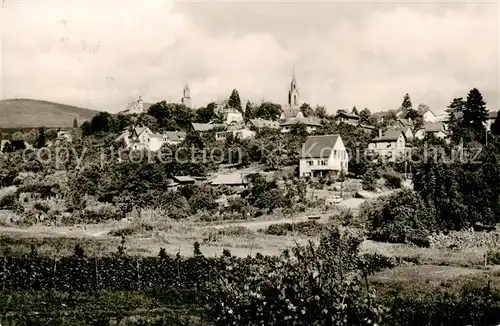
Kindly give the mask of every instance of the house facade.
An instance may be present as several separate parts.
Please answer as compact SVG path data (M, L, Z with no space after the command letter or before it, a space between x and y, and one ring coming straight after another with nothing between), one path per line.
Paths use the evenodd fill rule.
M445 130L444 123L440 123L436 122L438 123L428 123L426 124L420 129L415 133L415 138L422 140L423 139L429 134L433 134L435 137L443 139L447 136L447 132Z
M125 130L122 133L115 141L119 142L122 141L126 149L137 150L158 151L168 140L168 136L164 134L153 133L148 127L144 127L140 126Z
M315 121L312 119L301 118L297 118L295 119L291 119L281 123L280 125L281 131L281 133L289 133L294 125L301 124L305 125L307 133L312 133L316 131L321 125L320 123Z
M400 129L395 130L389 130L382 134L381 130L379 130L379 136L375 138L369 143L368 148L370 152L376 154L380 157L384 157L391 161L396 159L406 154L407 150L407 140L404 131Z
M235 128L237 129L229 128L234 130L229 130L218 132L217 131L215 137L217 141L225 140L229 135L231 135L236 138L243 139L251 138L255 136L255 132L247 128L243 127L244 128Z
M438 122L438 118L431 109L426 109L423 113L423 119L425 123L431 123Z
M325 176L330 173L338 174L342 171L347 175L349 157L347 151L339 134L334 135L308 136L302 148L301 158L299 164L299 169L300 177L316 177Z
M340 112L336 114L334 118L337 123L344 123L353 125L357 126L359 124L360 118L359 116L351 113L351 114L343 112Z

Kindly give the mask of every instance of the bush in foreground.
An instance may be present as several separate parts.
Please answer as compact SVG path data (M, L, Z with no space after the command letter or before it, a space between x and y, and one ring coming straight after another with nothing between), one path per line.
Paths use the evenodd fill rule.
M368 221L368 225L370 237L376 241L380 241L404 243L413 243L418 245L429 246L427 238L435 228L434 216L432 207L426 204L420 196L415 192L411 190L401 190L391 195L382 197L372 201L363 204L360 211L360 216Z
M375 325L381 323L383 308L375 302L375 294L369 286L366 278L368 270L364 268L363 260L359 256L360 239L347 235L341 235L338 230L333 230L321 239L319 246L315 246L311 242L308 246L295 248L292 256L285 254L267 264L256 264L244 266L237 262L228 260L225 273L221 275L215 283L209 310L215 325L311 325L311 320L316 325Z

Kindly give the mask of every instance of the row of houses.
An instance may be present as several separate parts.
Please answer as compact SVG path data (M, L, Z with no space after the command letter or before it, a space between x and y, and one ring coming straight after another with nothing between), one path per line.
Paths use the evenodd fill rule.
M161 133L154 133L147 127L140 126L136 127L131 127L123 131L115 141L123 143L125 147L134 150L139 150L158 151L164 144L179 145L186 137L186 132L176 131L169 131Z

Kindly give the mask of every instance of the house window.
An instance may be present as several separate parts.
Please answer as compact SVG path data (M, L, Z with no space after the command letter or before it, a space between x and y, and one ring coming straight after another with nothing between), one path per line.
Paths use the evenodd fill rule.
M327 164L327 160L322 160L320 164L323 166L326 166Z
M337 150L334 150L334 158L338 158L337 154Z
M314 161L307 161L308 166L312 166L314 163Z

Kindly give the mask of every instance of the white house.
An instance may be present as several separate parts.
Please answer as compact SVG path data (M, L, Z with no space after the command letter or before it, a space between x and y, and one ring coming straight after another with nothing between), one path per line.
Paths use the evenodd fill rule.
M423 112L423 119L425 123L436 122L438 122L439 118L435 115L433 111L428 108Z
M236 138L243 139L251 138L255 136L255 132L245 127L233 127L235 128L228 127L228 130L224 131L216 132L215 136L217 141L224 140L231 134L232 136Z
M342 169L347 175L348 169L348 163L349 157L340 135L338 133L333 135L308 136L303 146L299 165L300 177L315 177L324 176L331 172L338 174Z
M228 109L224 110L221 116L222 122L226 124L237 123L241 123L244 121L242 113L236 109L230 108L226 108Z
M156 134L151 131L148 127L141 127L143 126L125 130L122 133L115 141L123 141L126 148L134 150L139 150L158 151L168 140L167 135L161 134Z
M301 118L298 118L294 119L290 119L280 124L281 129L281 133L289 133L291 130L292 126L299 124L302 124L306 126L307 133L311 133L316 131L318 129L317 128L321 127L321 124L313 119Z
M437 122L435 123L428 123L426 124L420 129L415 133L415 138L420 139L424 139L426 135L431 134L438 138L444 138L447 136L447 132L445 130L444 124L442 123Z
M394 130L388 130L383 135L380 129L379 132L379 136L375 138L369 143L368 148L371 152L388 158L390 160L395 160L396 158L406 154L407 148L407 140L404 131L401 129L396 129Z

